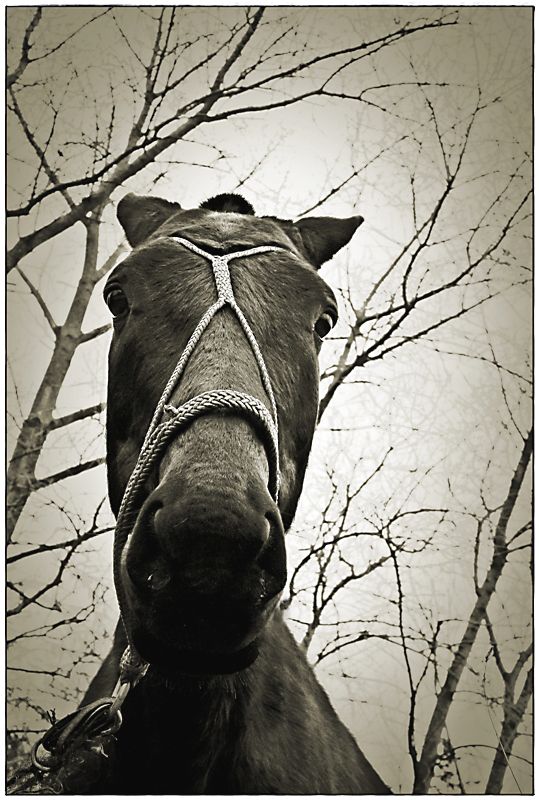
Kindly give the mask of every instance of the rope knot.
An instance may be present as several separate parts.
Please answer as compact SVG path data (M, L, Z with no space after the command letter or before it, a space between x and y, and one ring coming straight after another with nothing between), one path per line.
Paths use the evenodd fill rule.
M234 295L231 283L231 279L227 256L212 256L212 265L218 296L219 299L229 303L234 302Z
M120 660L120 683L128 683L134 687L144 676L149 666L128 644Z

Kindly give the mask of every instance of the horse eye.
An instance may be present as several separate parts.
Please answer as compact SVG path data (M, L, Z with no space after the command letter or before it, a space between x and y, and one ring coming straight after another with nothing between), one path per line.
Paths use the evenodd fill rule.
M129 306L127 298L123 291L116 287L108 292L105 297L105 301L110 311L115 318L122 316L129 310Z
M334 326L336 320L334 316L330 312L325 312L317 321L314 327L315 331L320 338L324 338L331 331Z

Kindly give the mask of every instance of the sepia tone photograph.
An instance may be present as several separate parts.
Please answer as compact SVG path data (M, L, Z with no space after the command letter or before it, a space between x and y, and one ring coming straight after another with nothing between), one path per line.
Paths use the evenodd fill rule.
M532 286L533 6L100 5L13 5L6 7L6 305L7 503L6 526L6 792L11 795L230 795L533 794L532 564Z

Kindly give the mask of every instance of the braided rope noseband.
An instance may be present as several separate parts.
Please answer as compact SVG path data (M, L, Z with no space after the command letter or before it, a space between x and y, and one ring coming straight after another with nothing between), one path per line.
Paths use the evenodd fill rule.
M226 409L238 410L255 424L262 433L267 452L270 472L269 491L277 502L280 482L277 409L271 382L262 353L250 325L236 302L232 286L229 265L230 260L286 249L278 246L260 246L223 255L210 254L188 240L178 237L169 237L173 240L211 263L218 297L203 315L188 341L156 407L136 463L125 490L118 515L114 539L114 579L121 615L129 644L121 658L119 683L133 685L146 673L148 665L135 650L127 623L127 609L120 571L121 556L126 543L136 521L141 493L146 480L173 437L195 419L210 411ZM213 390L197 395L177 408L169 403L172 393L179 382L189 359L204 332L217 312L227 305L235 314L255 355L263 385L270 402L271 414L260 400L244 392L232 390ZM120 689L111 711L116 712L125 697L126 692ZM170 416L162 420L164 412Z

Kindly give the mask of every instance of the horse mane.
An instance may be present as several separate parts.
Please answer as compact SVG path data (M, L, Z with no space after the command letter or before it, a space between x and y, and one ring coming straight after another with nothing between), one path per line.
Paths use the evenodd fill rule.
M208 199L199 205L200 208L212 211L236 213L250 215L255 215L254 207L242 196L230 193L222 193Z

